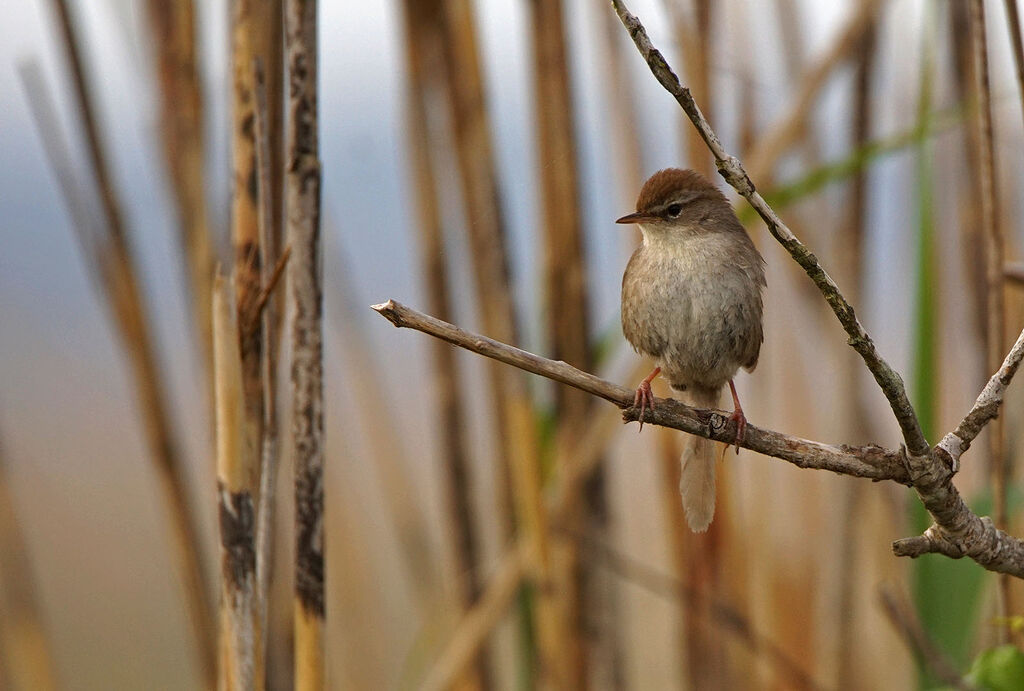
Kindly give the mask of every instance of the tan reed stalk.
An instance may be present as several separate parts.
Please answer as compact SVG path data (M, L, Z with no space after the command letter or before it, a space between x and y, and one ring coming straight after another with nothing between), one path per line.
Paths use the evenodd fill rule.
M254 305L262 285L259 227L260 205L254 129L256 104L253 61L262 56L262 36L266 31L262 0L233 0L231 17L232 55L232 158L233 176L231 210L231 234L234 251L234 266L232 274L238 321L242 322ZM252 329L240 329L243 391L245 404L242 453L246 455L245 465L260 465L264 404L262 361L263 331L261 321Z
M159 85L161 131L164 153L177 209L181 241L190 287L193 316L204 359L207 381L212 381L211 292L215 261L211 238L204 172L205 140L203 126L203 104L196 43L195 9L193 0L150 0L147 4L155 46L157 74Z
M263 688L262 680L257 675L255 660L258 633L255 625L259 614L256 589L255 516L255 497L258 485L258 460L246 454L243 383L240 344L240 330L228 281L218 272L214 280L212 310L213 323L217 448L217 479L221 566L220 615L221 647L221 664L218 677L218 688L224 690Z
M514 342L518 342L516 320L509 274L504 222L501 206L473 14L468 0L450 0L439 5L435 0L434 9L442 35L449 100L455 145L480 321L488 335L504 334ZM533 484L539 483L538 435L525 377L487 363L499 444L498 485L495 504L504 538L510 539L514 530L513 505L522 530L537 535L529 569L538 586L535 594L539 671L542 676L554 674L553 683L558 684L562 667L569 657L562 649L564 619L557 608L551 587L546 518Z
M408 138L418 214L419 256L426 285L427 303L433 313L452 316L451 298L448 286L448 268L431 144L432 138L428 101L431 89L436 90L436 79L428 76L431 71L444 68L437 33L430 30L429 17L423 16L424 4L414 0L405 2L405 39L408 76L407 118ZM455 559L455 591L459 607L464 613L475 604L481 593L480 552L477 519L472 510L469 454L463 432L466 413L454 351L441 341L430 345L434 370L433 387L436 429L440 436L441 476L445 486L446 535L451 540ZM485 654L481 651L472 670L458 685L465 688L493 688L493 681Z
M257 614L255 621L257 669L262 669L266 680L269 587L273 562L274 495L279 458L275 377L276 369L276 355L274 325L280 326L280 321L274 319L272 313L276 311L276 301L271 297L246 326L250 328L255 327L258 320L263 333L260 365L264 396L263 415L260 444L260 456L255 537L256 547L256 590ZM257 217L260 253L261 285L265 287L271 285L274 247L278 246L273 237L273 205L271 187L271 147L267 130L268 114L265 77L261 58L255 58L252 64L255 106L253 111L258 209Z
M836 620L836 639L837 659L835 681L838 689L851 689L856 676L857 656L856 626L858 609L855 597L859 571L857 517L864 500L864 487L862 483L846 483L842 489L838 559L838 596ZM851 179L848 220L839 250L852 276L845 283L849 298L853 304L863 304L863 289L865 282L864 250L868 219L868 170L862 169ZM853 92L853 103L850 149L859 149L871 137L874 83L873 75L878 29L875 20L862 37L857 52ZM854 353L844 353L845 379L850 385L848 414L843 417L848 420L853 439L860 440L870 437L870 421L868 404L856 383L859 364Z
M981 235L980 202L980 190L976 174L968 177L968 187L965 194L959 195L959 221L958 226L963 257L963 267L967 279L965 287L969 297L974 330L979 336L979 350L983 350L984 336L986 325L986 308L987 296L984 251L984 242ZM958 99L972 109L977 107L973 86L974 73L971 36L966 30L952 30L951 34L953 53L954 91ZM975 127L961 127L966 168L973 171L978 169L981 143L977 140ZM949 22L952 27L966 27L968 23L969 3L965 2L949 3ZM984 356L978 363L977 371L973 375L980 382L988 375Z
M14 497L9 484L4 448L0 445L0 556L0 664L0 682L15 691L50 691L57 688L50 645L40 613L30 561L30 554L20 527L13 501Z
M292 438L295 468L295 528L296 532L295 615L295 690L310 691L325 688L323 627L325 616L324 577L323 465L324 461L322 330L322 278L321 274L319 125L318 116L317 0L287 0L285 4L285 26L288 91L286 138L286 179L287 238L293 254L289 267L289 281L292 304Z
M586 271L572 99L562 2L558 0L542 0L531 3L538 166L536 179L542 208L542 247L544 307L549 343L554 357L584 369L591 367ZM604 477L600 470L593 475L586 492L568 520L567 530L552 540L556 595L566 617L568 638L563 644L569 659L559 660L564 666L563 678L573 688L586 688L589 668L600 678L609 678L615 667L614 636L601 615L611 611L611 591L599 587L597 570L581 562L577 541L572 535L590 530L602 531L607 522ZM555 387L555 452L560 466L566 462L566 454L587 427L592 402L581 392Z
M201 553L201 542L195 515L189 501L183 461L171 428L164 397L166 391L154 349L150 327L119 202L106 159L92 106L80 53L78 36L65 0L53 0L71 71L75 104L86 141L89 161L100 197L103 219L102 237L92 244L97 256L87 261L102 274L95 280L103 287L132 371L146 436L169 509L173 542L178 561L198 653L201 675L205 683L212 686L215 676L213 609Z
M505 221L501 205L483 77L480 66L475 24L469 0L429 0L432 14L442 37L443 54L447 67L445 72L460 184L464 207L473 278L482 330L489 334L502 334L518 343L518 332L512 294L506 243ZM517 438L513 426L514 388L525 392L525 385L510 385L509 380L518 376L488 362L487 370L499 449L495 503L503 536L509 539L514 529L513 509L511 495L511 474L517 448L533 435Z
M974 90L978 106L973 122L979 147L978 165L976 172L980 193L981 234L984 244L986 288L986 368L994 372L1002 363L1006 337L1005 319L1004 244L1003 230L1000 226L994 140L984 7L981 0L971 0L968 25L971 37L974 72ZM993 494L993 516L996 526L1007 528L1007 488L1009 469L1005 443L1005 426L1002 415L993 420L990 427L988 468ZM1010 576L1000 575L999 586L1001 594L1000 616L1018 612L1015 606Z
M703 104L705 113L714 113L710 57L712 41L712 7L714 3L710 0L688 0L690 18L681 6L684 0L666 0L677 42L680 47L686 81L697 100ZM714 173L713 159L697 133L690 126L682 119L685 167L690 167L708 176Z
M804 74L788 108L773 124L767 127L754 148L745 159L745 167L752 180L757 180L762 187L768 187L776 161L805 134L807 118L821 90L838 67L845 62L858 47L860 38L869 27L881 0L859 0L859 4L824 54L811 64Z

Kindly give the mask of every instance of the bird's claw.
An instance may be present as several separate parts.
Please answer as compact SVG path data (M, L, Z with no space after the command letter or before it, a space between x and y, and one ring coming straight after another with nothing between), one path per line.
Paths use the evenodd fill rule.
M655 406L654 402L654 398L649 381L644 380L637 388L633 403L634 407L640 406L639 423L639 428L638 432L642 431L645 411L649 409L653 410Z
M737 408L731 415L729 419L736 422L736 436L734 442L736 450L736 454L738 455L740 449L740 445L744 439L747 421L743 412L742 409Z

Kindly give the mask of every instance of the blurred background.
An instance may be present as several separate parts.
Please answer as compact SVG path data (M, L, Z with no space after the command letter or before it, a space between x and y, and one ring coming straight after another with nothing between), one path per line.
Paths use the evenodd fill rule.
M720 463L719 509L710 533L695 537L684 525L677 489L681 433L622 426L614 407L389 324L368 308L389 298L631 387L648 371L621 336L618 311L620 276L640 234L612 221L631 210L643 179L663 166L695 167L726 187L676 103L653 79L608 3L589 0L321 0L319 9L326 432L327 665L331 689L411 689L436 676L452 642L469 640L460 618L498 576L482 654L453 677L458 688L528 688L552 674L569 688L930 688L968 671L974 656L1006 639L1014 598L980 567L935 556L899 561L889 544L928 525L910 489L810 471L744 451ZM168 507L151 460L134 369L80 229L102 215L55 1L6 3L0 28L0 454L2 688L31 657L38 684L71 689L198 688L201 678L168 529ZM979 154L966 2L905 0L804 1L635 0L629 5L694 95L728 150L742 158L757 186L836 279L884 356L904 375L931 443L957 424L990 374L977 168ZM192 0L69 2L85 77L149 325L171 432L185 460L186 489L210 583L216 578L216 507L208 351L201 304L203 269L231 258L231 9L227 0L195 2L185 94L160 70L171 30L157 20L160 5L183 13ZM757 371L737 381L748 419L760 426L827 442L900 444L891 412L816 289L740 201L736 207L767 261L766 337ZM985 4L996 161L997 218L1008 261L1018 257L1024 152L1021 101L1004 3ZM270 688L290 687L291 450L283 434L269 664ZM978 514L992 511L988 431L965 458L957 484ZM518 536L546 544L548 587L536 589L510 551ZM540 464L548 512L534 522L514 478L523 464ZM1010 280L998 352L1005 353L1022 324L1020 295ZM1017 456L1020 400L1013 394L1004 417L1006 460ZM167 135L176 112L195 127L186 144ZM208 265L191 264L198 232L209 244ZM566 483L574 463L594 465L584 482ZM70 199L61 179L78 181L79 200ZM1012 533L1019 500L1008 492Z

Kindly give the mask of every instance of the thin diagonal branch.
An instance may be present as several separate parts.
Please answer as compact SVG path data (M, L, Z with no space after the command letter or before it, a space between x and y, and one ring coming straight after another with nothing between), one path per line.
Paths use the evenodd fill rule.
M969 412L952 432L948 433L936 447L949 454L954 469L958 466L960 456L966 451L988 422L996 418L1003 403L1005 391L1019 368L1024 355L1024 331L1022 331L1014 345L1005 358L1000 368L988 381Z
M849 343L861 356L888 400L901 429L908 450L912 456L925 456L930 450L900 376L878 353L872 340L858 320L854 310L833 280L825 271L814 254L793 234L756 190L740 161L726 151L687 89L680 82L662 55L652 44L642 24L619 0L611 0L614 9L656 78L675 98L693 123L715 157L720 174L746 199L765 222L770 232L805 271L822 293L849 337Z

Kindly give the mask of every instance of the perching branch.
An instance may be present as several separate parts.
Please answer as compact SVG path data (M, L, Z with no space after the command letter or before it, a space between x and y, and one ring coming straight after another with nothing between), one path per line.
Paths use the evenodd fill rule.
M954 558L969 557L988 570L1024 578L1024 542L994 527L991 520L972 513L952 483L953 471L946 451L939 446L920 457L874 445L860 446L830 445L759 428L749 423L741 447L784 460L803 468L828 470L845 475L898 482L914 488L935 522L924 535L896 541L893 545L895 555L916 557L929 552L938 552ZM524 370L588 392L622 408L624 421L637 421L639 411L633 407L634 392L558 361L553 361L465 330L390 300L372 308L398 327L413 328L463 348ZM645 416L645 422L672 428L725 443L735 442L735 429L723 412L690 407L672 399L656 399L656 407ZM1024 344L1019 341L1007 361L1019 360ZM1010 364L1004 378L1007 383L1016 370Z
M888 400L902 431L908 451L914 456L924 456L930 451L900 376L878 353L872 340L858 320L854 311L833 280L825 271L814 254L793 234L756 190L740 161L726 151L686 87L682 85L662 55L652 44L642 24L619 0L612 0L613 7L659 83L672 94L695 126L714 156L720 173L751 205L765 222L770 232L805 271L822 293L849 336L849 343L861 356Z
M405 306L393 300L372 307L396 326L415 329L490 358L571 386L604 399L622 408L625 422L637 421L639 411L633 408L634 391L582 371L563 362L550 360L494 340L469 332ZM880 480L890 480L909 485L909 477L901 455L897 452L872 445L859 447L830 445L759 428L749 423L740 446L768 456L780 458L800 467L828 470L841 474ZM645 422L672 428L725 443L732 443L737 435L734 424L724 412L693 408L672 399L658 398L654 410L645 413Z

